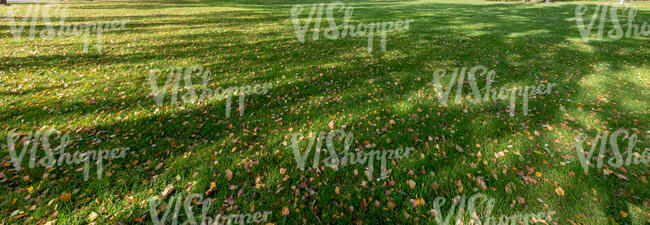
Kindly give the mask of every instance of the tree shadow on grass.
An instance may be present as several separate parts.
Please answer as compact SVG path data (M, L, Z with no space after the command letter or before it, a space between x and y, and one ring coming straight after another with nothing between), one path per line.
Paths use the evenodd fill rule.
M459 194L457 180L469 191L475 184L474 177L484 173L489 195L498 199L512 200L523 194L534 209L543 209L543 204L532 203L540 193L519 186L523 177L510 169L540 166L540 160L523 148L519 150L529 161L522 161L515 155L493 160L492 155L509 144L533 148L549 143L550 139L522 140L522 130L536 128L549 137L553 132L541 131L542 124L558 127L567 122L558 106L564 106L570 110L577 106L557 99L570 94L584 76L598 72L591 66L610 53L579 51L568 45L567 38L560 34L538 37L534 34L511 37L509 35L538 29L547 16L532 13L538 10L525 7L486 7L455 4L430 4L419 8L440 11L455 9L454 13L442 14L437 22L441 25L431 28L424 15L411 14L416 20L408 33L390 34L388 53L365 53L363 38L330 41L322 40L299 43L296 39L279 38L247 44L238 43L210 45L191 41L200 38L211 40L208 34L177 37L184 41L156 46L150 52L135 54L120 61L117 56L97 56L107 62L136 64L165 63L162 57L172 54L178 60L204 57L203 52L213 50L237 52L239 56L222 56L223 66L212 64L214 70L223 69L234 78L236 74L257 73L227 84L246 83L253 80L277 81L268 96L247 96L246 116L225 121L222 102L170 110L131 119L96 124L78 132L86 141L96 138L108 141L94 147L128 146L139 152L124 160L116 160L109 169L114 174L101 180L82 181L80 175L59 174L54 181L12 179L11 184L2 188L7 194L4 206L14 197L25 198L19 189L49 182L50 192L42 194L42 199L50 199L64 192L71 193L77 187L96 196L76 196L71 203L61 203L69 215L81 221L87 217L72 210L87 205L83 201L86 197L121 198L114 206L127 202L126 197L135 196L141 201L158 194L170 182L183 192L188 182L197 181L189 189L202 194L213 181L219 188L214 194L217 206L233 195L236 207L214 207L213 212L250 211L249 205L254 202L255 208L273 211L271 221L298 223L304 218L312 224L321 219L325 224L358 219L380 223L387 218L404 223L413 222L399 215L412 213L424 220L434 198L440 196L449 199ZM389 167L392 171L388 182L368 182L369 187L362 187L363 166L343 168L337 172L326 169L321 173L296 171L292 153L283 143L292 132L328 131L332 119L337 128L343 125L357 137L354 147L363 147L364 140L385 148L412 146L418 150L412 157ZM506 113L507 101L474 105L463 104L440 107L429 84L433 70L483 64L500 75L494 85L498 87L535 84L543 80L558 83L558 93L530 101L531 115L510 117ZM620 197L608 192L625 185L611 180L601 180L594 175L565 180L566 199L550 196L553 184L545 181L543 196L554 200L549 207L581 208L579 194L597 188L612 200ZM154 106L153 100L143 92L123 100L110 98L90 107L77 102L63 107L79 107L73 113L81 115L104 107L99 105L115 106L109 112L120 112L136 106L147 108ZM132 222L132 217L149 216L146 207L129 207L110 221ZM616 43L592 42L594 48L612 48L635 49L634 42ZM456 34L458 24L485 24L464 37ZM630 114L630 110L611 105L623 115L620 121L633 120L647 121L647 117ZM482 17L455 17L456 13L471 13L504 17L487 23ZM426 206L414 211L408 201L416 195L427 200ZM380 201L380 207L360 208L360 201L369 197ZM645 60L622 55L631 66L646 67ZM648 196L639 180L631 180L633 188L643 198ZM482 152L489 164L470 165L478 151ZM29 66L54 66L56 57L39 60ZM37 109L30 106L23 111L7 110L7 120L18 120L12 116ZM530 22L506 18L512 15L536 14ZM272 57L258 59L252 49L269 50ZM280 209L285 206L301 216L280 217ZM49 121L47 115L22 116L21 120ZM136 79L138 88L146 83L146 70L140 68L142 76ZM380 209L389 202L396 202L396 208L388 213ZM411 190L405 184L408 179L416 180L419 189ZM280 167L288 170L289 180L281 182ZM53 209L49 207L38 208L35 214L42 216ZM499 201L499 208L507 214L509 201ZM339 219L331 218L340 208L348 212ZM259 189L254 186L257 176L267 185ZM419 173L423 167L426 175L408 176L410 169ZM232 180L224 179L226 168L234 172ZM341 186L342 195L334 195L333 185ZM603 120L609 116L608 111L595 112ZM624 65L614 64L612 71L624 71ZM570 30L573 24L561 24L561 30ZM552 163L560 157L540 157ZM617 217L616 211L604 210L610 217ZM582 124L572 123L573 129L585 129ZM78 150L93 149L80 142ZM566 176L569 170L559 169L555 172ZM465 152L455 151L455 144L463 147ZM359 169L361 177L354 178L354 169ZM510 31L508 27L521 27L525 30ZM562 6L560 16L572 6ZM501 140L496 145L487 138ZM472 92L464 87L463 96ZM347 211L348 206L354 206L355 212ZM295 212L303 203L306 209ZM563 220L574 215L559 215ZM37 171L29 177L41 177ZM508 186L513 192L501 192ZM386 125L390 128L385 132L380 130ZM563 180L568 178L559 176L552 179ZM476 148L476 144L492 147ZM631 123L619 122L620 127ZM248 164L248 159L259 163ZM266 67L275 69L262 72ZM154 168L163 162L161 169ZM392 126L390 120L398 121Z

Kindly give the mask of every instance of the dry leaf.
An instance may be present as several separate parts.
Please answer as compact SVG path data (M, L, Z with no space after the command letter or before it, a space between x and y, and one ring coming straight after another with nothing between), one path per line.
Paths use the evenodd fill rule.
M163 191L161 194L162 195L162 199L166 199L168 195L172 193L176 190L175 189L173 184L169 184Z
M213 192L217 190L216 184L215 182L211 182L210 187L208 191L206 191L205 195L208 197L212 195Z
M624 218L626 218L628 215L628 213L623 211L620 211L620 215Z
M481 189L484 190L488 189L487 188L487 187L484 181L481 177L476 177L476 181Z
M232 172L230 169L227 169L226 172L226 177L229 182L232 178L233 173Z
M410 180L407 180L407 183L411 189L415 188L416 184L416 182L412 180L408 179Z
M60 198L63 202L66 202L70 200L71 198L71 194L69 193L65 193L61 195Z
M95 212L91 212L88 217L87 220L90 221L94 221L98 216L99 215Z

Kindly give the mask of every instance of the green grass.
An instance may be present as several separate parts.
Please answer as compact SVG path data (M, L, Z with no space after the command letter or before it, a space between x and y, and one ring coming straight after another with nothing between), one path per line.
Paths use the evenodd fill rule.
M482 177L488 189L481 191L496 200L493 216L556 210L554 223L568 224L648 224L650 193L646 179L650 172L647 164L612 170L627 177L622 179L593 168L585 175L571 146L580 131L592 136L601 130L637 129L640 140L636 152L648 148L650 74L648 37L582 41L574 16L577 2L545 4L492 3L470 0L344 1L355 9L351 23L413 19L409 31L389 32L386 51L366 52L367 37L298 41L289 19L291 6L304 3L307 11L315 0L229 0L225 1L113 1L63 2L70 10L69 23L101 22L129 18L125 30L104 33L102 53L91 47L84 53L82 40L75 37L57 37L53 39L14 40L6 16L6 6L0 7L0 122L2 142L10 132L27 133L49 126L75 137L68 151L84 151L129 146L133 152L104 166L111 175L84 181L78 165L57 167L49 173L40 167L14 172L7 148L0 149L0 219L5 225L57 220L57 224L86 224L90 212L98 213L96 224L137 224L138 217L151 224L147 201L172 183L178 193L205 193L213 181L217 185L209 215L272 210L268 222L276 224L350 224L434 224L431 211L435 197L470 196L480 187L473 177ZM341 168L299 171L289 146L291 133L329 131L332 120L336 129L343 127L355 137L354 149L376 144L375 149L416 148L410 158L389 164L388 180L367 182L361 165ZM441 106L432 89L433 70L483 65L497 73L495 88L556 82L555 93L530 100L530 114L507 115L507 101ZM200 104L160 108L155 104L148 82L150 69L197 66L211 69L214 88L269 83L273 85L268 94L247 96L245 115L239 118L235 108L227 120L223 99ZM646 3L631 3L638 8L636 24L650 21L650 6ZM414 209L409 201L417 197L425 200L425 204ZM27 8L27 4L18 2L10 7ZM69 201L58 198L65 193L72 194ZM280 215L284 206L290 210L289 216ZM410 188L406 180L415 180L416 188ZM564 197L555 192L558 186L565 191ZM233 172L231 181L226 178L227 168ZM594 2L585 2L593 13ZM508 149L502 158L494 154ZM223 202L229 198L235 199L232 205ZM471 94L468 85L462 91Z

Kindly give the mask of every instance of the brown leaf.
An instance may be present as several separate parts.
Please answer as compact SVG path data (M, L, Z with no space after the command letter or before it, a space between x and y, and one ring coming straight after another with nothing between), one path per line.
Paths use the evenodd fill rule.
M463 148L459 147L461 146L455 145L456 150L459 152L464 152Z
M481 189L484 190L488 189L487 188L487 187L484 181L481 177L476 177L476 181Z
M162 195L162 199L166 199L167 197L168 196L175 191L175 188L173 184L169 184L163 191L161 194Z
M208 197L212 195L213 192L217 190L216 184L215 182L211 182L210 187L208 191L206 191L205 195Z
M232 178L233 173L232 172L230 169L227 169L226 172L226 177L229 182Z
M71 198L71 194L69 193L65 193L60 196L61 201L66 202L70 200Z
M229 206L233 205L235 201L233 197L234 196L230 196L224 200L224 204L225 203Z
M135 221L136 221L140 223L144 223L145 216L146 218L147 216L146 214L140 217L136 217L132 219Z
M408 179L410 180L407 180L407 183L411 189L415 188L416 184L416 182L412 180Z

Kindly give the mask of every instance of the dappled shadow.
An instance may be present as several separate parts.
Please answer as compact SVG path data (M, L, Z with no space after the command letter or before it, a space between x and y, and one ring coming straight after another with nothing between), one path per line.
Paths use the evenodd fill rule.
M545 174L566 173L564 168L556 167L564 158L535 153L548 143L550 149L564 148L564 143L554 143L554 131L544 130L546 126L572 131L587 130L589 125L567 119L566 114L579 108L575 101L593 102L599 100L580 84L582 80L599 72L595 65L608 59L610 74L620 73L630 68L647 68L648 48L638 40L594 41L587 44L593 51L578 49L569 41L580 37L574 22L570 22L575 5L555 5L543 8L500 4L481 5L433 3L402 5L389 1L348 3L355 6L355 22L382 21L405 18L415 19L409 31L389 33L387 52L366 52L366 38L307 40L304 44L298 41L288 18L291 5L302 1L288 2L247 0L234 2L239 7L252 7L263 11L253 11L193 14L185 17L165 15L165 22L139 22L137 17L115 36L141 29L159 32L115 43L102 54L57 53L28 56L7 56L0 66L37 70L64 67L87 71L97 67L101 70L82 78L85 84L92 84L94 91L75 86L80 92L72 96L35 105L23 104L37 92L25 92L7 106L0 108L0 119L6 122L8 131L30 121L28 127L54 126L82 136L73 149L82 151L119 146L130 146L136 153L107 167L112 176L84 182L76 168L57 168L55 178L42 179L43 170L28 171L31 180L21 180L25 173L6 172L9 179L0 188L4 194L1 205L8 205L12 198L24 198L23 188L47 184L50 191L38 196L45 201L80 188L82 193L98 193L94 196L74 196L72 203L62 203L69 210L86 206L85 198L118 199L115 204L127 204L131 196L142 202L172 183L181 191L188 187L194 192L204 193L214 181L218 188L212 196L217 202L210 212L250 211L250 203L260 210L274 210L270 221L298 223L304 218L311 223L323 222L328 224L359 219L381 223L388 218L397 223L413 222L400 214L427 215L435 197L452 197L476 187L475 177L482 177L489 188L484 192L498 200L497 212L508 215L510 201L525 195L531 210L542 210L546 205L534 199L543 198L552 211L557 207L584 209L582 194L596 189L612 201L593 208L638 201L611 191L628 189L644 200L650 195L639 179L620 182L597 173L582 176L580 166L574 162L568 165L577 175L536 178L538 183L529 183L524 176L534 176L527 167ZM330 121L355 135L355 148L365 148L367 142L381 149L412 146L418 151L409 159L391 163L389 181L370 181L362 188L364 166L353 166L334 171L330 169L297 171L292 151L284 143L292 132L331 131ZM224 100L157 111L147 83L149 68L198 65L210 67L215 78L212 82L219 87L272 82L273 87L266 96L247 96L245 115L237 118L237 98L233 99L232 118L225 119ZM433 70L484 65L497 73L495 88L537 84L545 82L557 83L556 92L530 100L530 112L527 116L518 111L513 118L507 114L507 100L474 104L465 101L445 107L441 106L430 84ZM642 131L647 130L648 116L613 99L603 109L589 112L602 121L612 121L611 128L635 125ZM105 6L98 4L83 9L127 9L154 10L187 6L170 2L151 8L155 1L144 5L131 4ZM126 209L110 220L131 223L133 217L148 216L147 206ZM216 30L189 32L182 34L161 34L167 25L182 30L214 26ZM563 183L567 195L565 199L554 200L552 182L545 182L544 178ZM111 74L116 65L131 66L133 70L109 81L104 75ZM192 2L187 7L219 7L233 2ZM301 208L300 216L282 217L279 211L284 207ZM630 94L644 96L643 89L628 79ZM380 201L381 207L361 207L359 202L369 198ZM412 209L409 199L426 198L426 207ZM234 197L236 208L219 207L227 197ZM540 136L529 141L523 131L541 131ZM276 29L254 31L263 24L276 24ZM332 218L339 208L345 209L344 220ZM39 90L65 91L61 86L43 86ZM504 148L512 152L502 158L492 157ZM405 184L408 179L416 180L417 189L409 189ZM54 206L42 206L37 212L44 216ZM611 217L618 218L618 210L601 209ZM575 215L560 214L560 225ZM604 87L613 91L620 88L613 83L604 83ZM387 202L396 202L395 209L386 212ZM463 97L472 94L467 84L463 89ZM225 169L233 170L232 180L226 178ZM639 99L646 112L649 99ZM279 168L289 170L285 182ZM97 145L89 145L94 139L105 140ZM255 187L258 176L265 187ZM85 215L67 214L83 221ZM540 182L551 189L536 189ZM340 187L341 195L334 195L334 187ZM8 206L7 215L19 206ZM167 41L147 43L153 38ZM416 216L430 222L431 217ZM88 104L89 95L96 99ZM513 155L517 150L524 158ZM387 7L371 7L379 3ZM3 98L12 94L3 91ZM458 182L466 191L459 191Z

